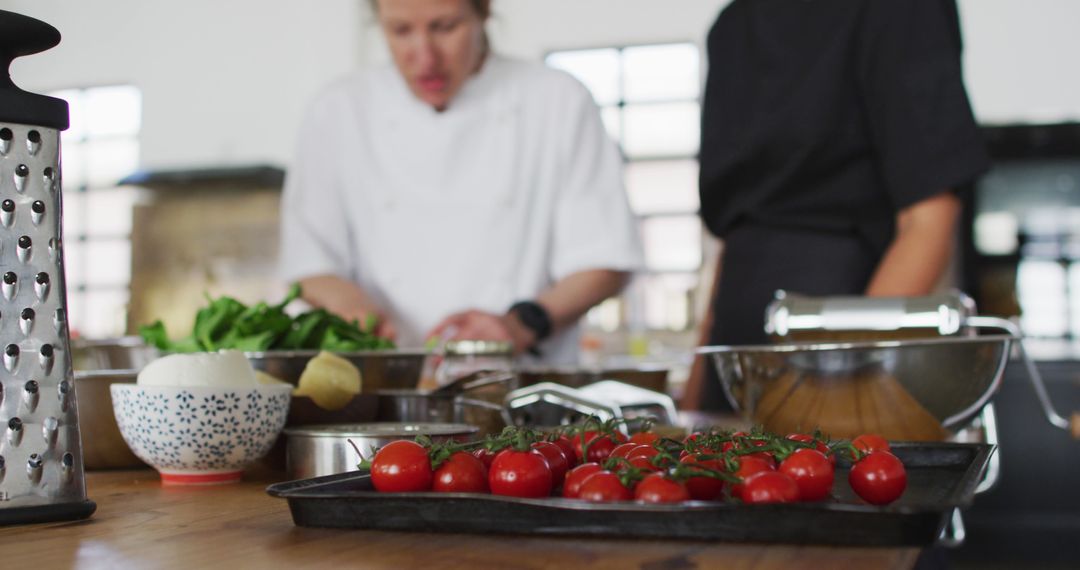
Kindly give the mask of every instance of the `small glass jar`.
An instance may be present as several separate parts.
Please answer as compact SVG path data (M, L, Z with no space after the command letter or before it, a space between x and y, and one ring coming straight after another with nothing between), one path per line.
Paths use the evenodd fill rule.
M498 373L503 372L509 373L513 371L513 346L510 342L481 340L453 340L446 342L442 359L436 370L435 377L438 385L442 386L468 375L484 372Z

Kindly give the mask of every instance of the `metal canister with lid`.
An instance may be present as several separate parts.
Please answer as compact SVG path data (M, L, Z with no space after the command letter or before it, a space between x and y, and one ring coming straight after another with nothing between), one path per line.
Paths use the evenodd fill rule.
M92 514L96 506L86 498L77 408L66 315L66 302L61 233L60 132L68 127L67 103L61 100L22 91L12 82L7 71L13 59L47 50L60 42L60 32L44 22L5 10L0 13L0 181L0 391L0 524L32 523L85 518Z

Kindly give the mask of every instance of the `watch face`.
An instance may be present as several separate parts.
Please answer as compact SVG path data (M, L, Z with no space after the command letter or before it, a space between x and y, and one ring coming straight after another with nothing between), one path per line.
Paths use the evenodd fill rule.
M516 304L511 308L517 315L522 324L534 332L538 341L545 338L550 334L551 328L551 322L546 310L541 306L534 302L521 302Z

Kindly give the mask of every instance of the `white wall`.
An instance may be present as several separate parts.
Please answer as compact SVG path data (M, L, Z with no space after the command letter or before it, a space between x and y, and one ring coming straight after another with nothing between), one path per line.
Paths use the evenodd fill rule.
M1080 0L959 0L965 40L965 74L970 97L977 115L982 122L997 123L1020 121L1049 122L1065 119L1080 120Z
M145 0L0 0L0 7L43 19L62 30L63 44L47 53L18 60L13 67L13 79L24 88L38 91L97 84L131 83L143 89L142 161L145 168L267 161L285 165L291 156L297 124L307 101L320 86L354 66L385 60L385 48L362 0L186 0L182 3ZM978 116L985 121L1080 119L1080 0L960 0L967 49L965 59L968 87ZM536 58L553 49L691 40L701 44L716 14L729 0L495 0L491 34L498 51L519 57Z
M172 167L265 161L284 164L292 153L296 129L307 100L328 80L360 62L357 32L361 10L358 0L185 0L179 3L150 0L0 0L0 7L41 19L60 29L63 39L59 46L42 54L21 58L12 67L12 79L24 89L41 92L65 87L123 83L135 84L143 92L142 166Z

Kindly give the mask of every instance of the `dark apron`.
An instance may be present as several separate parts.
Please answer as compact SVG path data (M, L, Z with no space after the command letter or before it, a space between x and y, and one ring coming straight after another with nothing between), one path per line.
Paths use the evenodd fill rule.
M815 296L863 294L881 256L864 237L853 231L849 233L796 229L745 223L734 228L725 236L719 285L713 304L713 319L708 342L714 345L764 344L769 342L764 331L765 309L778 289ZM701 402L702 410L728 411L732 408L724 396L712 362L708 361Z

